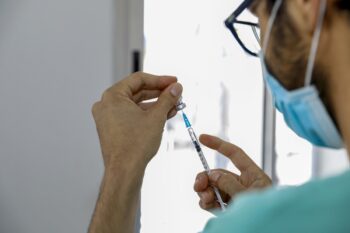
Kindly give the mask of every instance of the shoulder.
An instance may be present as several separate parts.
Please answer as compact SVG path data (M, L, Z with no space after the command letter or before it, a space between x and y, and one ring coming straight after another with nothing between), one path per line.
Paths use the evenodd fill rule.
M323 180L314 181L298 187L293 187L278 189L272 189L261 192L252 193L238 197L226 212L208 223L205 233L218 232L229 232L250 233L257 232L261 233L286 232L315 232L319 233L328 232L349 232L350 228L350 222L347 216L350 216L350 171L339 176Z

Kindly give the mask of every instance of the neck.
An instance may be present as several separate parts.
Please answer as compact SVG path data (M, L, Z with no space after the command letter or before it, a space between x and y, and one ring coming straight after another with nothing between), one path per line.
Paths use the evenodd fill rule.
M328 58L329 59L328 66L330 70L330 81L328 82L329 86L329 95L330 103L333 108L332 110L337 122L344 140L347 149L350 149L350 104L349 106L350 98L350 48L349 44L350 38L350 24L342 19L339 23L335 24L334 31L329 44L330 46Z

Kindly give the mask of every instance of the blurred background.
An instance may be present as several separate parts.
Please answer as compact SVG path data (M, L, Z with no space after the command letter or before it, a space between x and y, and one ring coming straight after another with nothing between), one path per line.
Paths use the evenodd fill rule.
M56 233L86 232L96 200L103 171L98 139L90 111L93 103L98 100L104 90L133 71L142 69L147 73L176 75L184 86L184 101L188 106L186 110L197 133L208 133L217 135L242 147L258 165L263 166L262 148L263 136L263 88L259 60L243 53L222 21L240 4L242 0L181 0L175 1L161 0L0 0L0 233ZM146 172L140 206L140 217L136 224L136 231L144 233L165 232L200 232L211 215L201 210L198 205L198 198L192 189L196 174L202 171L201 163L191 145L181 118L177 116L167 124L159 154L150 164ZM276 141L274 145L276 185L299 185L311 179L337 174L348 167L345 151L331 151L313 147L293 134L285 125L281 116L276 114ZM238 172L226 159L210 150L204 150L211 167L222 167ZM246 14L247 19L256 20L253 16Z

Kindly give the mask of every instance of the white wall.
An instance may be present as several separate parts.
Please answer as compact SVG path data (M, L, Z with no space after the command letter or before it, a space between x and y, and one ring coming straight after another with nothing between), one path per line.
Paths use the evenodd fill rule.
M90 112L92 103L100 98L101 92L113 82L113 49L112 40L114 36L113 24L114 18L113 0L0 0L0 233L55 233L86 232L97 195L103 167L95 128Z

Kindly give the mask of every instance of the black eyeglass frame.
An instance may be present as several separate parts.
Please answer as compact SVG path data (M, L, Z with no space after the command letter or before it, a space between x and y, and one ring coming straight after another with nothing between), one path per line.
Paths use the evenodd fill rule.
M240 38L235 28L234 29L234 24L240 24L244 25L251 26L255 34L254 27L255 27L259 28L259 24L250 22L237 20L238 17L256 0L246 0L225 20L225 26L229 29L236 40L245 52L253 56L258 57L258 54L248 49Z

